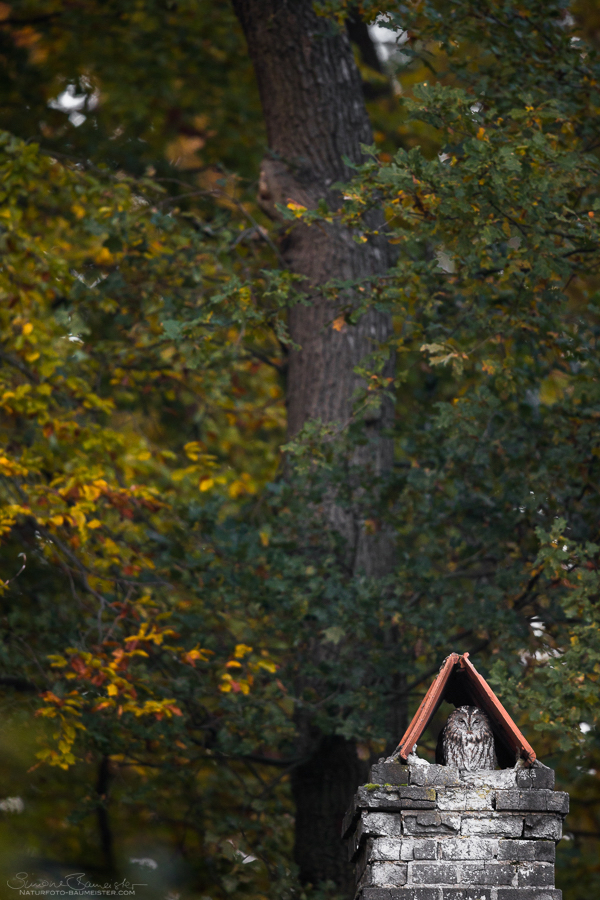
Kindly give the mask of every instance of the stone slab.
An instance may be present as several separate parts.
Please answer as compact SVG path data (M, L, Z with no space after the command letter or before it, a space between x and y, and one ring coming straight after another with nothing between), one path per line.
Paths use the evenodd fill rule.
M451 835L460 831L461 823L461 818L459 814L447 813L442 813L435 810L430 811L425 811L412 814L408 812L402 813L404 835L424 835L428 834L442 836L447 835Z
M371 860L394 861L399 861L405 858L401 853L405 842L397 838L380 837L373 839L371 851Z
M517 787L525 789L554 789L555 785L555 771L539 763L530 768L516 769Z
M442 896L443 900L493 900L491 889L479 887L461 887L459 888L442 888Z
M461 782L459 770L457 768L431 764L432 765L416 765L409 766L409 779L411 785L429 786L440 787L452 785L458 786Z
M489 813L484 815L471 814L463 815L461 826L461 834L467 836L513 837L521 837L523 833L523 816L507 813Z
M535 840L499 840L498 845L498 860L554 862L555 858L555 845L553 841Z
M370 772L370 783L397 785L409 785L409 767L395 762L390 762L380 761L372 766Z
M529 789L527 790L514 790L498 791L496 795L496 809L507 811L552 811L566 816L569 809L569 798L567 793L554 791L546 789Z
M400 854L400 858L405 861L432 859L436 859L438 855L438 848L439 842L434 838L426 838L404 837L402 843Z
M474 860L483 861L495 858L498 853L499 840L480 837L459 837L457 838L448 838L439 842L440 850L442 859L458 861L467 860Z
M472 885L483 885L494 887L513 884L517 873L516 866L513 864L500 862L468 863L462 863L459 869L459 880L464 883Z
M436 793L434 788L415 786L399 786L377 785L373 783L359 788L354 800L354 809L386 809L390 810L413 809L435 809Z
M461 783L475 787L484 787L500 789L509 789L518 787L517 780L517 772L520 770L510 769L504 769L500 770L488 770L472 772L468 772L462 769L460 773ZM527 787L531 787L531 783L528 783Z
M380 887L395 887L405 885L407 880L407 864L399 862L373 862L370 866L370 872L369 879L370 885Z
M436 861L434 862L414 862L409 865L408 875L410 883L425 885L452 885L458 883L459 879L458 874L458 868L456 864L442 861Z
M437 808L444 811L481 810L492 810L495 796L495 792L489 788L479 787L449 787L437 791Z
M393 889L385 888L365 887L357 900L441 900L441 892L439 888L435 887L409 887Z
M354 802L348 811L347 811L342 822L341 835L342 839L348 838L353 828L355 828L361 811L355 807Z
M554 866L552 863L532 862L528 862L520 865L518 871L518 878L517 882L520 887L554 887L555 880L554 875Z
M557 841L562 837L562 821L560 817L550 814L533 814L525 816L524 829L524 838L536 838Z
M367 811L362 813L359 826L361 834L377 837L393 837L400 838L402 835L402 818L397 814L382 812L373 812Z
M562 900L562 891L551 888L498 888L496 900Z

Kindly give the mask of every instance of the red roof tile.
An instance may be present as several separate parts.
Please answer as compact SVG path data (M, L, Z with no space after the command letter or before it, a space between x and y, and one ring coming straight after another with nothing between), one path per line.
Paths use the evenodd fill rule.
M445 700L457 706L470 705L479 707L489 716L496 740L499 763L507 766L514 765L519 756L530 767L536 759L536 754L485 680L477 671L469 659L469 653L462 654L452 653L444 662L428 691L394 754L405 761L425 730L441 703Z

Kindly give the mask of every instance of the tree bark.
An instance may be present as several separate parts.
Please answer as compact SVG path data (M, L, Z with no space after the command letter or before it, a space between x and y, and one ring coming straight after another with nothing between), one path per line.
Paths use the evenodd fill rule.
M361 144L372 144L372 135L361 88L361 83L346 31L331 21L315 14L311 0L232 0L244 31L257 78L268 134L269 151L261 167L259 202L273 219L280 219L276 204L286 205L290 200L312 209L322 197L335 209L342 199L332 186L353 177L343 158L359 164L363 159ZM299 304L290 309L288 322L291 340L301 348L290 350L287 393L288 434L295 437L309 419L344 425L353 417L353 395L362 382L353 369L392 335L391 316L371 308L355 326L332 327L339 310L318 288L335 277L345 281L384 274L389 264L388 248L383 236L358 244L347 229L336 224L319 227L300 224L286 230L281 241L281 253L289 269L304 277L304 291L310 304ZM306 722L299 738L308 759L293 775L292 788L297 807L295 855L304 884L330 879L351 896L352 878L339 833L341 818L363 773L352 742L314 732ZM354 572L378 577L391 571L393 543L386 532L369 536L357 514L344 512L333 502L328 505L329 522L345 536ZM380 475L390 470L393 460L392 440L384 432L392 424L393 408L386 400L378 408L362 415L367 442L351 451L350 463ZM394 362L390 357L383 375L392 378Z

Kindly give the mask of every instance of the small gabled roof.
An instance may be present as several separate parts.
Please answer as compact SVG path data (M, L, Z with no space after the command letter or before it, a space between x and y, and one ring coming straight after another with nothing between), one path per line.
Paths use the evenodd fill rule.
M536 758L536 754L485 680L477 671L469 659L469 653L460 654L452 653L444 662L437 677L433 682L396 750L393 755L406 761L413 748L418 741L444 699L458 707L464 705L477 706L485 712L490 719L496 742L496 750L499 764L504 767L514 766L518 757L524 760L527 766L532 766Z

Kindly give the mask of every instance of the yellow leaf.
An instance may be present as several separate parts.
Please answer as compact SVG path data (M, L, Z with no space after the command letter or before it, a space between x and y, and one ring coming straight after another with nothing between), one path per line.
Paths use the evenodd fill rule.
M205 477L200 481L199 485L200 491L204 492L209 490L214 484L214 479L209 477Z
M236 660L231 660L226 663L226 668L242 668L242 666L240 662Z
M113 261L113 257L110 251L106 247L102 247L98 253L95 258L95 262L99 265L108 265Z
M116 696L118 693L118 689L116 685L114 684L109 684L107 688L107 694L112 697L112 696Z
M73 523L80 527L80 528L84 526L86 522L86 519L84 514L81 510L76 507L74 507L71 511L70 517Z
M91 501L95 501L100 495L101 491L97 486L87 485L83 485L81 489L84 495L85 499Z
M251 646L246 645L242 643L235 646L234 656L237 660L242 658L249 653L251 653L253 649Z
M187 442L183 449L188 458L194 461L197 461L202 452L202 445L198 442Z
M333 329L339 332L345 330L346 326L346 322L344 317L340 316L335 319L332 324Z
M56 516L52 516L49 520L50 522L58 527L62 525L64 522L64 517L61 515L54 515Z
M92 529L96 529L100 527L101 527L102 522L98 519L92 519L88 524L88 528Z
M553 370L540 384L539 396L540 402L546 406L550 406L559 401L567 394L572 393L572 388L570 376L566 373L559 370Z
M51 666L60 668L67 665L67 660L62 656L58 654L49 654L47 659L51 660Z
M33 324L29 322L28 322L23 325L22 331L23 335L30 335L33 330Z
M476 136L478 140L484 140L485 133L485 129L481 126L478 131Z
M269 660L260 660L256 665L256 669L263 669L271 673L276 673L277 667L275 663Z

